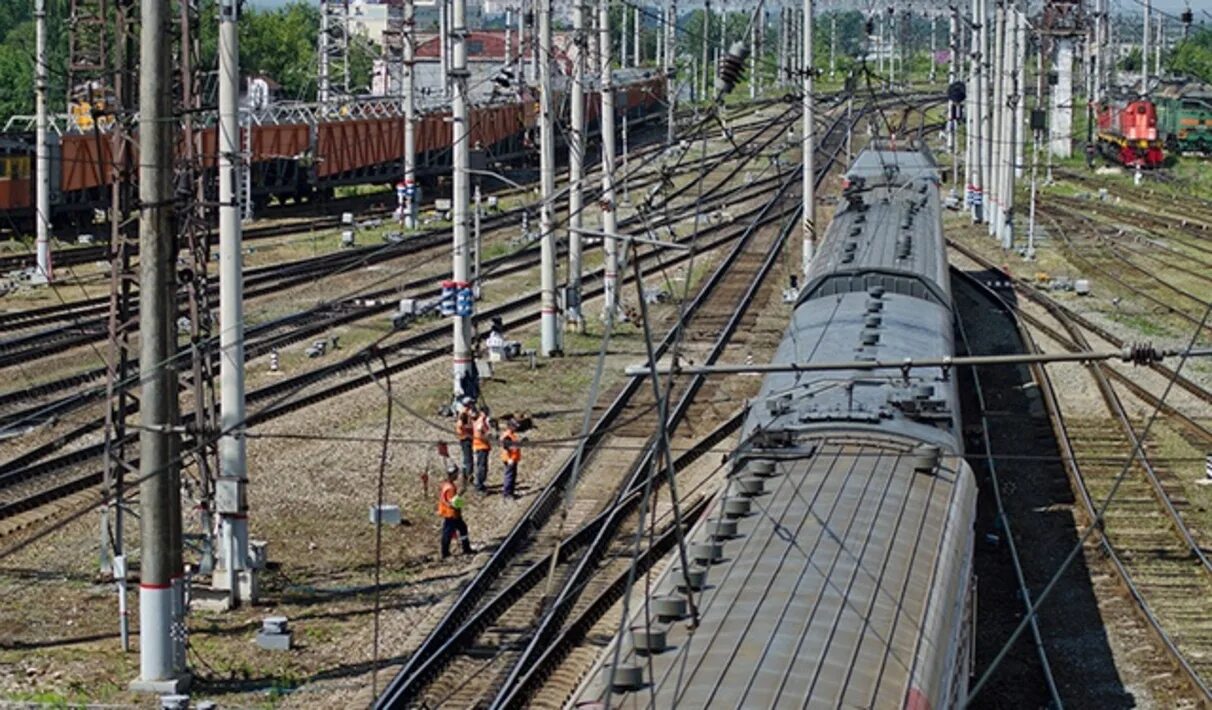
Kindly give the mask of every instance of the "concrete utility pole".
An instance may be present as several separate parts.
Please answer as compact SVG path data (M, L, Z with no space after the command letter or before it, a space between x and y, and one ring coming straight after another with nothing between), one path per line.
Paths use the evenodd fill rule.
M512 38L511 36L512 28L511 24L512 20L512 7L506 6L505 10L504 33L504 57L503 66L507 69L512 65Z
M937 64L936 55L937 50L936 41L937 34L936 27L937 14L932 11L930 13L930 27L929 31L930 37L929 51L930 55L930 64L928 80L931 84L936 81Z
M1015 180L1023 178L1025 159L1025 134L1024 130L1025 110L1025 75L1026 59L1029 51L1027 41L1027 21L1024 13L1016 7L1015 12L1016 29L1015 36L1016 50L1012 56L1014 72L1015 103L1013 107L1014 155L1013 176ZM1013 191L1013 183L1011 183L1011 194Z
M171 52L168 0L141 0L140 11L139 138L140 260L140 496L142 553L140 567L140 678L132 683L132 690L176 694L188 683L184 654L184 583L181 542L180 477L176 459L178 382L170 360L176 355L174 262L172 220L174 147L177 122L171 111L173 92L170 82Z
M710 0L705 0L702 27L702 50L700 86L701 85L700 100L709 100L711 93L709 48L710 30L710 19L711 15Z
M1005 14L1005 50L1003 56L1003 90L1002 121L1000 179L1000 197L998 235L1004 249L1012 248L1013 210L1013 190L1017 132L1014 121L1017 106L1016 85L1017 72L1015 64L1021 51L1017 43L1019 19L1019 14L1015 8L1007 7Z
M949 59L948 66L948 87L953 85L959 80L959 12L958 5L953 5L950 9L948 36ZM948 142L948 149L951 154L952 162L952 186L958 185L959 173L957 134L957 118L959 107L958 103L954 101L949 101L947 136Z
M666 0L666 22L664 28L664 42L663 65L666 81L666 92L667 120L666 143L671 146L674 144L676 127L675 114L677 100L676 71L676 34L677 12L676 0Z
M620 68L627 68L630 55L628 49L628 14L625 5L620 14L621 27L619 31L621 48L620 53Z
M450 98L451 94L450 72L450 35L449 12L451 0L437 0L437 5L439 25L439 60L440 75L439 80L441 85L444 98Z
M551 66L552 46L551 15L551 0L539 0L539 51L542 58L540 65L540 157L541 173L540 177L541 199L540 213L541 283L541 355L549 357L562 352L562 334L558 322L556 287L556 239L553 213L555 194L555 146Z
M749 95L751 100L756 98L758 91L758 71L757 58L759 54L758 39L760 24L759 20L751 23L750 34L750 62Z
M830 80L834 79L836 74L836 60L837 38L837 11L835 10L830 17L830 55L829 64Z
M990 31L996 25L990 13L989 0L982 0L982 66L981 87L982 119L981 135L983 140L980 150L981 185L984 192L983 207L983 221L991 220L992 210L992 199L995 186L993 179L993 145L996 139L994 131L993 114L996 104L993 98L996 82L995 43L991 40Z
M404 183L413 190L406 195L404 220L405 228L416 229L417 223L418 201L415 194L416 184L416 156L415 49L415 7L414 0L404 0L403 11L403 84L405 120L404 131L405 148L404 157ZM508 36L506 43L508 48Z
M453 202L452 206L453 234L453 277L455 282L466 285L469 281L470 262L468 213L469 209L470 127L468 120L466 28L466 0L452 0L451 33L453 41L452 64L449 75L453 87L452 110L452 142ZM453 387L456 395L463 395L462 380L475 366L471 337L472 314L460 315L456 312L453 321Z
M1156 24L1156 41L1154 47L1154 75L1161 77L1161 54L1165 36L1164 29L1165 20L1163 15L1159 14Z
M220 519L221 544L219 569L214 576L215 586L228 590L232 606L238 606L242 601L255 602L257 593L254 571L249 568L246 447L243 434L245 414L244 329L242 262L242 229L239 200L242 157L240 153L238 9L237 0L221 0L219 8L219 117L218 138L219 160L220 300L220 377L221 385L220 418L223 435L220 441L220 470L216 485L216 506Z
M1141 51L1141 78L1140 95L1148 94L1149 68L1150 18L1152 12L1151 7L1151 0L1144 0L1143 25L1143 29Z
M983 65L985 60L984 53L987 19L984 9L984 0L973 0L973 20L976 25L971 35L972 50L971 62L972 88L969 93L972 98L969 119L971 126L969 133L969 145L970 187L973 224L978 224L984 220L984 170L983 166L984 136L984 92Z
M1006 10L1003 0L998 0L994 16L995 29L994 34L995 44L993 62L993 102L992 131L989 138L992 171L989 186L989 218L987 222L988 235L996 237L999 233L1002 217L1001 211L1002 197L1001 169L1004 149L1003 136L1004 105L1006 100L1004 79L1005 75L1004 57L1007 49L1006 42Z
M633 10L633 18L634 24L633 31L634 35L633 48L633 66L637 67L641 66L643 57L642 44L642 33L641 29L642 21L641 8L637 5Z
M584 332L585 325L580 302L582 267L583 188L585 151L585 97L584 88L588 43L585 30L585 0L573 0L574 41L576 48L571 89L570 125L568 140L569 164L569 258L568 285L565 300L566 328L575 332Z
M802 74L803 96L803 136L802 155L803 173L802 177L803 195L802 230L803 247L802 258L802 270L805 277L805 281L815 255L816 238L815 181L814 161L815 143L815 133L813 83L815 71L813 64L813 0L803 0Z
M50 283L53 279L50 246L50 173L51 169L48 136L47 96L48 90L48 63L46 33L46 0L36 0L34 9L36 37L35 80L36 134L35 160L36 184L36 269L31 280L35 283Z
M1043 110L1042 96L1043 92L1043 64L1042 37L1037 36L1041 40L1036 59L1036 93L1035 110L1032 115L1032 134L1033 152L1031 170L1029 217L1027 233L1028 243L1025 258L1029 260L1035 257L1035 231L1037 188L1037 179L1039 159L1039 146L1041 141ZM1096 75L1095 84L1099 82Z
M612 75L610 23L610 0L599 0L599 26L601 97L602 183L603 192L601 201L602 231L607 236L603 239L604 257L604 322L613 323L619 306L618 279L619 259L618 252L616 204L614 190L615 154L615 104Z

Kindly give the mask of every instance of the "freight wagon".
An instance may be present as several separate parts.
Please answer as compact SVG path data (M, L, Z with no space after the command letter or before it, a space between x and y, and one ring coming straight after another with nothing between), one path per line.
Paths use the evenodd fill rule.
M240 138L249 158L253 205L265 205L271 200L301 200L330 196L337 186L395 183L403 176L404 120L398 100L371 99L351 102L334 111L311 106L276 105L246 116ZM57 226L87 226L94 221L94 210L106 210L110 203L115 149L110 135L102 131L74 131L54 135L51 141L52 218ZM538 101L528 96L505 102L475 106L469 110L471 148L496 163L531 162L537 154ZM33 137L27 133L0 135L0 227L27 229L33 224L34 178ZM418 181L429 184L450 173L452 129L448 107L420 114L415 126ZM665 78L656 72L638 71L619 73L616 79L616 112L634 121L660 120L664 116ZM217 166L217 132L212 124L199 130L198 145L203 170L213 173ZM597 130L600 101L597 92L585 92L587 129L591 136ZM567 120L568 102L558 95L556 105L562 107L558 120ZM214 179L205 181L212 190L218 190Z

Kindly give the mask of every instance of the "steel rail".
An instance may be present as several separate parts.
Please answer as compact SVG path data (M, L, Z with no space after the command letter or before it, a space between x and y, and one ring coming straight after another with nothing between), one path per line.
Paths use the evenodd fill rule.
M406 702L443 669L476 629L465 625L468 620L482 624L484 616L474 613L474 608L518 549L552 516L561 501L564 489L573 474L577 458L575 454L568 458L488 562L468 585L444 617L376 700L375 707L397 707ZM641 387L642 381L631 379L597 422L581 446L590 450L598 444L609 427ZM748 238L760 227L783 216L769 217L765 206L756 220L747 226L739 241L726 259L726 264L731 265L743 250ZM713 292L726 268L720 267L700 289L697 295L684 311L686 317L692 316ZM677 338L677 328L669 332L656 349L659 358L670 348ZM794 172L791 179L781 176L785 181L781 193L795 183Z
M623 517L624 512L617 509L610 523L603 527L591 548L585 553L535 632L526 650L516 659L504 684L491 703L492 707L519 707L526 703L553 664L565 654L567 637L560 633L565 621L590 577L596 572L597 566ZM780 254L788 236L797 225L802 206L798 204L780 230L762 265L708 354L702 359L709 364L718 360ZM672 432L688 411L696 393L706 380L706 375L694 375L670 415L666 428ZM642 483L642 475L647 472L658 451L657 441L651 441L639 467L635 468L633 486ZM818 185L833 167L844 144L840 142L818 170L815 180ZM843 123L844 118L839 115L821 138L822 147ZM723 275L723 267L716 274ZM861 114L851 118L857 121ZM795 172L798 179L801 168Z
M1099 529L1098 534L1100 546L1114 568L1121 582L1131 598L1138 613L1188 681L1204 698L1206 702L1212 702L1212 690L1198 674L1167 632L1138 587L1117 551L1105 534L1105 530ZM1054 433L1061 448L1061 458L1072 486L1076 490L1089 525L1100 525L1095 505L1088 489L1077 458L1051 378L1044 367L1037 365L1030 365L1034 378L1039 385ZM1029 330L1018 323L1019 335L1032 351L1040 351Z
M362 369L366 359L360 353L339 362L251 392L247 395L250 402L275 399L351 369ZM0 520L42 505L74 492L94 486L104 478L99 472L78 477L14 501L0 504ZM33 466L0 476L0 488L57 471L98 456L102 446L94 445ZM368 373L354 379L288 402L275 404L272 409L256 413L248 418L247 423L253 424L323 400L371 382L373 377ZM422 346L428 341L442 337L442 329L436 328L380 349L388 354ZM476 315L477 322L501 315L525 306L539 299L537 291ZM392 373L427 362L444 354L447 348L440 346L393 365L377 374ZM663 260L655 268L662 269L690 258L687 253ZM736 239L737 235L727 234L710 241L706 248L715 248ZM536 312L506 323L506 330L529 322L538 317ZM723 231L732 224L718 224L701 231L711 234ZM660 250L653 249L642 254L640 258L645 260L660 257ZM192 426L192 417L184 417L182 423L188 432ZM718 184L725 184L739 171L739 167ZM593 272L587 278L600 278L601 268ZM599 287L588 294L591 298L603 290ZM689 237L678 241L689 241Z
M980 375L977 367L972 365L971 370L977 401L980 408L981 431L985 454L984 458L990 475L997 516L1003 526L1014 569L1020 597L1025 606L1025 611L1029 613L1033 604L1031 591L1028 585L1010 521L1005 509L990 436L986 404ZM1056 708L1063 708L1064 704L1059 692L1038 623L1038 615L1034 615L1030 622L1032 635L1048 689ZM957 276L977 293L1004 313L1011 322L1016 322L1015 315L1001 298L989 288L961 270L952 267L950 271L953 279ZM971 345L962 319L957 318L956 323L966 351L971 353Z
M746 160L728 172L699 204L710 204L727 199L732 199L754 192L761 192L765 185L778 180L779 176L773 176L750 184L719 190L736 176L752 156L751 154ZM790 109L768 123L767 129L778 125L791 111ZM40 449L59 448L66 442L60 437ZM672 196L676 196L698 183L689 183L673 191ZM676 221L681 211L688 208L684 207L676 210L668 219ZM64 457L61 461L67 466L82 459L77 457L70 460ZM639 221L639 216L625 220L624 225L632 224ZM707 229L708 234L719 231L721 225ZM779 136L776 135L762 145L762 150ZM14 480L0 477L0 489L4 486L6 480ZM16 476L16 478L28 477L29 472L24 472ZM0 471L10 470L14 467L10 465L0 469ZM38 473L46 472L46 467L39 467ZM740 151L740 146L731 149L732 153ZM386 293L394 293L394 289L387 289ZM752 140L761 135L763 131L755 135ZM23 457L22 461L28 461L30 457ZM384 311L391 306L385 304ZM96 451L90 451L90 455L94 455ZM218 357L213 352L211 357ZM254 355L256 350L250 350ZM99 449L94 445L93 449Z
M1019 277L1014 277L1014 282L1020 286L1020 294L1054 314L1061 314L1086 330L1117 347L1124 347L1125 342L1106 329L1041 292L1033 284ZM1173 379L1176 385L1204 401L1212 404L1212 393L1198 384L1184 376L1177 376L1173 370L1159 363L1152 363L1148 367L1168 379ZM988 270L1002 272L1001 267L963 244L949 239L947 245Z

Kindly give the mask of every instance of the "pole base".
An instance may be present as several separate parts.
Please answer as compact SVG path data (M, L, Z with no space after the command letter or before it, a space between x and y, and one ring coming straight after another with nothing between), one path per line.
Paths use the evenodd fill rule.
M241 604L255 604L259 598L259 571L254 569L246 569L236 571L236 581L238 597ZM231 592L231 587L228 571L216 568L212 575L211 590Z
M129 688L132 692L147 693L153 693L159 695L173 695L185 693L189 688L192 678L190 674L186 673L174 676L167 679L153 680L136 679L130 682Z

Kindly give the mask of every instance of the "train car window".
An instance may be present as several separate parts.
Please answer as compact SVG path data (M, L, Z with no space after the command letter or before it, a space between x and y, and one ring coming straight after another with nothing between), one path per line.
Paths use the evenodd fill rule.
M0 158L0 179L8 178L8 164L9 160L6 158Z

